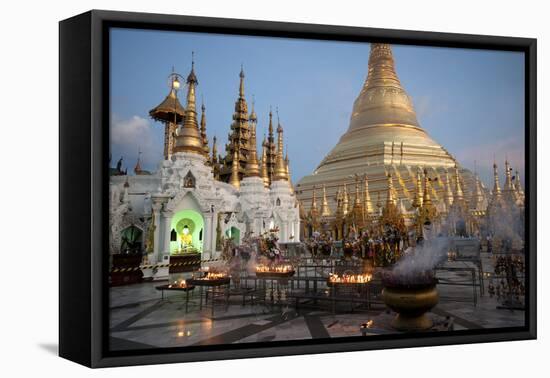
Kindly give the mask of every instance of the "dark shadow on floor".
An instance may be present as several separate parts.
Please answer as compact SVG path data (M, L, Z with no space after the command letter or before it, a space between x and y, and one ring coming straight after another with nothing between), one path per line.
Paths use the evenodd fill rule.
M48 352L57 356L59 348L57 343L42 343L37 345L39 346L39 347L47 352Z

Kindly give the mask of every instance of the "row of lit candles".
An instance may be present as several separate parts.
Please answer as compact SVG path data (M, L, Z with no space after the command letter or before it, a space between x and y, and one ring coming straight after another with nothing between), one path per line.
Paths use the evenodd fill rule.
M187 283L186 280L182 279L178 281L174 281L174 283L168 285L168 288L185 288L187 287Z
M349 284L358 283L367 283L371 281L372 279L372 275L367 273L363 274L345 274L341 275L337 274L332 274L332 272L329 276L329 282L332 283L351 283Z
M261 264L256 267L256 272L263 273L286 273L294 271L294 269L292 265L267 265Z
M226 273L220 272L209 272L204 276L199 278L195 278L195 279L200 280L215 280L224 279L228 277Z

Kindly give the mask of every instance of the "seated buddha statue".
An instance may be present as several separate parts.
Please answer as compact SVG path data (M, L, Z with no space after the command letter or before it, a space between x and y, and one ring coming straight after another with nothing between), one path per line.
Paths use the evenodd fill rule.
M180 236L181 249L184 251L191 247L192 243L192 236L189 231L189 228L185 225Z

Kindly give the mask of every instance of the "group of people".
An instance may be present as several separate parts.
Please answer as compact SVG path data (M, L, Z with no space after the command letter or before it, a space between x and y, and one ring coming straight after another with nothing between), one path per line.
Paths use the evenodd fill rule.
M371 260L373 266L388 266L394 264L409 245L409 236L403 233L398 229L390 225L386 225L381 233L376 233L365 231L357 232L353 230L341 241L334 241L330 234L322 234L318 232L314 232L311 237L304 242L306 247L313 257L322 258L326 258L331 257L349 259L366 259Z

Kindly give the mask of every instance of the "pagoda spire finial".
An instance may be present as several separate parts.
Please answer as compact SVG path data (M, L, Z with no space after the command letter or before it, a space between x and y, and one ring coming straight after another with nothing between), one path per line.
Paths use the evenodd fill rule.
M244 71L243 64L241 64L241 69L239 75L240 79L239 92L239 97L243 98L245 97L244 88L244 80L245 76Z
M380 86L392 86L401 88L401 85L395 70L395 65L392 50L390 44L380 43L372 43L368 63L368 68L369 66L368 75L363 90L366 90L371 87Z
M331 214L331 212L326 195L326 188L324 184L323 185L323 196L321 208L321 216L324 217L329 217Z
M273 130L272 117L273 119L272 109L270 105L269 118L269 123L268 130L269 136L273 136Z

